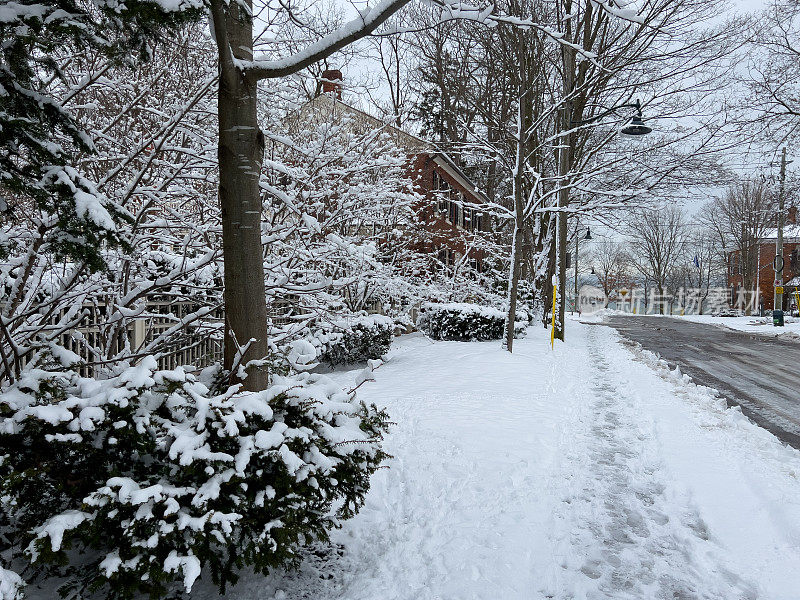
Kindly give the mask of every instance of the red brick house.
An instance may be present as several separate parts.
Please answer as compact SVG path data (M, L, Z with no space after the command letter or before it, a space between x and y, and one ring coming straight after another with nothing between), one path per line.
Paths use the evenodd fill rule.
M405 151L408 157L408 169L416 191L423 199L417 211L421 226L430 234L414 249L420 252L435 254L444 265L451 266L465 258L471 266L481 271L483 267L484 253L472 247L476 232L489 230L489 218L480 207L490 201L474 184L451 158L431 143L349 105L341 100L341 71L325 71L319 95L301 107L293 118L300 122L334 119L343 114L353 117L356 124L372 128L380 128L392 135L397 146Z
M783 256L784 310L788 309L792 302L791 294L800 288L800 227L797 223L797 207L791 207L788 212L783 239ZM758 245L755 284L758 289L764 309L773 309L774 297L774 285L775 275L773 264L776 254L776 247L777 229L769 229L758 241ZM740 258L740 252L736 250L728 254L728 268L727 279L734 303L742 284L742 273Z

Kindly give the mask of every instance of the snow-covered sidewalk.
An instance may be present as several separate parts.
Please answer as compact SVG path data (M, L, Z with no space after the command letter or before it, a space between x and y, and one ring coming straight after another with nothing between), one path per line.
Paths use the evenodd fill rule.
M334 535L335 547L312 553L297 572L245 577L225 598L243 600L312 598L318 600L612 598L797 599L800 590L800 452L787 448L702 388L698 388L646 352L621 345L619 336L606 326L569 323L569 342L550 350L546 331L532 328L527 339L516 342L513 356L500 350L498 343L430 342L419 336L406 337L360 393L363 400L386 405L396 425L386 443L393 460L376 475L365 508ZM192 599L218 598L212 586L197 587ZM356 374L336 374L344 387Z

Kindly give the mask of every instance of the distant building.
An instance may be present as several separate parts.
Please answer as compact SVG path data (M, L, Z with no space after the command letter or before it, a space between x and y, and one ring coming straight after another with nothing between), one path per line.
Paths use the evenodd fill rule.
M342 101L341 85L342 75L339 70L328 70L323 73L318 95L299 109L292 119L295 123L326 122L345 114L354 118L357 127L361 125L375 129L380 128L392 135L397 146L407 153L409 174L415 186L415 191L424 199L416 212L422 226L429 234L424 242L414 248L418 252L435 254L444 265L452 266L466 257L469 264L479 272L483 270L484 256L482 250L470 248L475 233L489 230L489 218L480 207L490 201L474 184L451 158L432 143L406 132L392 124L383 121Z
M784 310L788 309L792 302L791 293L800 290L800 226L797 222L797 207L791 207L788 212L783 237L783 254ZM775 228L766 231L758 241L757 261L755 281L764 309L774 309L774 283L775 275L773 267L776 249L777 229ZM728 286L731 291L732 303L736 301L743 280L741 258L739 249L728 253Z

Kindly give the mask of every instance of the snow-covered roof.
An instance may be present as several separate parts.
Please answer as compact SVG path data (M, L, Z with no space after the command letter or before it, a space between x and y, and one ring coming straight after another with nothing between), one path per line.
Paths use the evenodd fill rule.
M784 239L791 238L795 238L800 239L800 224L785 224L783 235ZM761 239L764 240L777 240L777 228L773 228L765 231L765 232Z
M398 137L398 143L413 149L423 148L433 153L438 151L435 145L398 127L392 123L383 120L338 99L333 94L323 93L304 104L287 119L290 123L304 120L314 113L319 114L326 118L340 111L357 117L360 121L369 123L370 127L386 129Z
M397 137L396 142L413 153L430 155L436 163L458 182L462 186L482 202L489 203L488 198L470 179L455 162L452 158L440 149L432 142L423 139L379 118L339 100L332 94L321 94L301 107L289 120L298 121L308 117L313 112L325 115L341 111L354 115L363 122L367 122L373 127L379 127L389 131Z
M796 287L800 286L800 276L796 276L783 284L784 286L789 287Z

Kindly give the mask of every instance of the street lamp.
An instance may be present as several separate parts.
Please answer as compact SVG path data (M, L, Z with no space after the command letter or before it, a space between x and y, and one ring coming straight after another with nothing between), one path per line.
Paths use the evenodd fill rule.
M652 133L652 128L643 124L641 102L637 99L634 103L625 103L609 108L602 107L604 111L588 119L579 121L570 120L565 106L564 111L564 125L560 134L558 162L558 174L560 185L557 204L559 211L557 215L558 246L559 252L557 267L558 305L559 339L563 340L563 318L565 310L566 262L566 249L567 231L566 216L564 210L569 204L569 186L563 184L571 168L569 157L571 153L567 151L571 144L571 139L574 134L573 127L594 123L611 114L616 114L619 110L627 108L634 108L636 113L629 124L623 127L620 132L625 135L640 136ZM565 83L565 90L572 91L572 81ZM561 239L565 240L563 249L561 245ZM555 319L553 325L555 334Z
M611 114L617 114L618 110L626 108L632 108L636 109L636 113L632 118L630 123L621 128L620 133L632 136L639 136L648 134L652 132L652 128L645 125L642 116L641 102L637 99L634 103L627 103L606 109L601 113L589 119L581 121L573 121L572 125L582 125L596 122Z
M579 241L581 237L579 233L579 227L576 223L576 231L575 240L576 248L574 264L574 298L573 315L578 306L579 299L578 292L578 261ZM592 239L590 229L587 225L585 236L582 238L587 241ZM591 272L594 273L593 267Z

